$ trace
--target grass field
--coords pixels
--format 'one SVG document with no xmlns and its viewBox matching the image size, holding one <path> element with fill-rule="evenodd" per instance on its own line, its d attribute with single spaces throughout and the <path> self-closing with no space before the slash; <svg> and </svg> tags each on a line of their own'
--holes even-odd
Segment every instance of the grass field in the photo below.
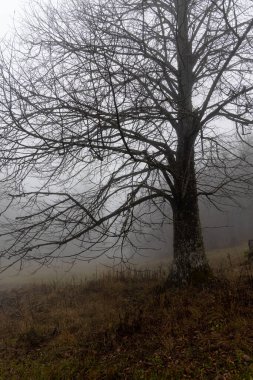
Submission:
<svg viewBox="0 0 253 380">
<path fill-rule="evenodd" d="M 253 331 L 252 327 L 253 295 L 253 274 L 251 264 L 243 264 L 244 258 L 237 252 L 231 251 L 224 254 L 222 262 L 216 259 L 221 256 L 218 252 L 210 254 L 210 259 L 218 278 L 205 288 L 171 289 L 162 289 L 166 274 L 161 268 L 141 271 L 120 270 L 108 272 L 88 281 L 49 282 L 16 288 L 0 292 L 0 379 L 30 379 L 34 380 L 81 379 L 93 380 L 100 379 L 149 379 L 153 380 L 174 379 L 213 379 L 217 380 L 228 379 L 248 380 L 253 379 Z"/>
</svg>

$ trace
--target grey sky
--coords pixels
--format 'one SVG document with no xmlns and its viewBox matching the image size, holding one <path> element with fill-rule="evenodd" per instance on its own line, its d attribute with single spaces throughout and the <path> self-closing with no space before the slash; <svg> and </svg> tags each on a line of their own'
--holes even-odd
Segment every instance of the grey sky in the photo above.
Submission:
<svg viewBox="0 0 253 380">
<path fill-rule="evenodd" d="M 3 36 L 11 27 L 13 23 L 13 19 L 15 16 L 15 12 L 16 14 L 25 2 L 25 0 L 0 0 L 0 36 Z"/>
</svg>

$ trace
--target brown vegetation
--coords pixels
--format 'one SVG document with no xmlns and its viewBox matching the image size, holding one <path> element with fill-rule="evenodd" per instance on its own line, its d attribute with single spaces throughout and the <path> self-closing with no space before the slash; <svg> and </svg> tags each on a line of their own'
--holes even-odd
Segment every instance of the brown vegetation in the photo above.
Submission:
<svg viewBox="0 0 253 380">
<path fill-rule="evenodd" d="M 239 274 L 227 280 L 229 271 L 220 273 L 216 280 L 204 288 L 164 289 L 161 285 L 164 281 L 165 274 L 160 271 L 134 271 L 109 273 L 92 281 L 62 284 L 55 282 L 25 287 L 0 294 L 0 379 L 92 379 L 218 379 L 253 379 L 253 334 L 252 330 L 253 278 L 249 264 L 235 268 Z M 227 258 L 231 272 L 235 270 Z"/>
</svg>

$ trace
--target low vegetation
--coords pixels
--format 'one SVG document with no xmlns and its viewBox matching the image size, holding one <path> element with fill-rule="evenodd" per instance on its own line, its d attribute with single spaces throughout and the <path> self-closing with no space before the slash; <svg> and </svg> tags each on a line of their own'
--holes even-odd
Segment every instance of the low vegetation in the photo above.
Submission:
<svg viewBox="0 0 253 380">
<path fill-rule="evenodd" d="M 252 321 L 253 299 L 253 278 L 250 264 L 233 266 L 232 257 L 227 256 L 227 268 L 216 270 L 217 278 L 203 288 L 192 287 L 185 289 L 164 289 L 162 285 L 166 274 L 162 270 L 126 271 L 109 272 L 89 281 L 72 281 L 65 284 L 53 282 L 13 289 L 0 293 L 0 379 L 20 379 L 53 380 L 85 379 L 89 380 L 104 379 L 147 379 L 156 380 L 171 379 L 175 380 L 188 379 L 229 379 L 248 380 L 253 379 L 253 338 Z"/>
</svg>

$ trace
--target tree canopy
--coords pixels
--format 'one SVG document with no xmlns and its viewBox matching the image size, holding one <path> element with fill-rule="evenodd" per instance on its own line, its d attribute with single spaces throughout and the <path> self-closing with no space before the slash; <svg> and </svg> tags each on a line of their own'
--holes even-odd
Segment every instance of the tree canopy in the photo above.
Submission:
<svg viewBox="0 0 253 380">
<path fill-rule="evenodd" d="M 172 218 L 174 227 L 174 254 L 173 277 L 188 283 L 192 273 L 199 270 L 206 274 L 209 270 L 205 255 L 198 209 L 198 196 L 207 197 L 211 202 L 247 191 L 252 185 L 251 163 L 246 155 L 240 154 L 239 146 L 250 146 L 247 134 L 251 132 L 253 121 L 252 47 L 253 7 L 252 1 L 232 0 L 129 0 L 109 0 L 105 1 L 70 0 L 57 3 L 33 1 L 13 40 L 2 47 L 0 112 L 2 184 L 4 196 L 12 204 L 22 208 L 19 217 L 9 223 L 2 235 L 12 237 L 1 253 L 12 261 L 33 260 L 46 263 L 65 253 L 61 249 L 73 243 L 72 253 L 65 254 L 73 258 L 84 257 L 88 259 L 119 249 L 122 255 L 125 247 L 132 246 L 132 235 L 142 233 L 152 220 L 149 214 L 158 211 L 166 218 Z"/>
</svg>

